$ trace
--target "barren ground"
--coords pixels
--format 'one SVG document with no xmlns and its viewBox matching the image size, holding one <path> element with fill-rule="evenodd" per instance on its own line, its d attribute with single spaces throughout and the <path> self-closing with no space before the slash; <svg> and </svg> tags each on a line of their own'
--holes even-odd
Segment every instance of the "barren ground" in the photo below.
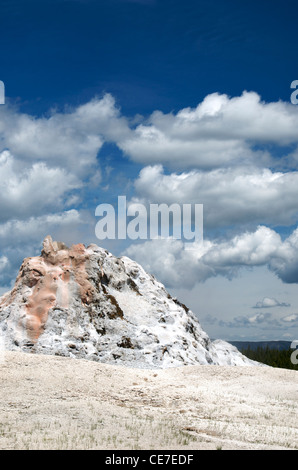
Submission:
<svg viewBox="0 0 298 470">
<path fill-rule="evenodd" d="M 1 393 L 0 398 L 0 449 L 169 449 L 298 449 L 298 372 L 267 367 L 189 366 L 164 370 L 150 370 L 130 369 L 87 361 L 60 357 L 11 352 L 1 353 L 0 362 Z"/>
</svg>

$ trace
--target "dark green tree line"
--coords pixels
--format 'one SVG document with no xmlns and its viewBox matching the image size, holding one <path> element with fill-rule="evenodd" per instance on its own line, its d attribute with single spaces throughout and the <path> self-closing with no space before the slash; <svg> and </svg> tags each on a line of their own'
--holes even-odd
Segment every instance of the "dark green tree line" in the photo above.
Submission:
<svg viewBox="0 0 298 470">
<path fill-rule="evenodd" d="M 292 349 L 287 349 L 283 350 L 273 349 L 268 347 L 262 347 L 260 346 L 255 349 L 249 347 L 241 349 L 242 354 L 251 359 L 271 366 L 273 367 L 289 369 L 298 370 L 298 365 L 292 363 L 291 359 L 291 355 L 294 350 Z"/>
</svg>

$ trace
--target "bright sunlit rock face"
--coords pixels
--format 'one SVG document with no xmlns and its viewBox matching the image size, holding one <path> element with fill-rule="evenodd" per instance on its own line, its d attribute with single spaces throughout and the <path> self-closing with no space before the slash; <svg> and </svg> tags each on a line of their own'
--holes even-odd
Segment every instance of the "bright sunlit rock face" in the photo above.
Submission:
<svg viewBox="0 0 298 470">
<path fill-rule="evenodd" d="M 141 266 L 127 257 L 117 258 L 105 250 L 95 245 L 85 246 L 81 244 L 74 245 L 69 248 L 61 242 L 54 242 L 49 235 L 44 241 L 40 257 L 26 258 L 21 267 L 13 289 L 0 298 L 0 330 L 6 349 L 83 358 L 107 363 L 146 368 L 163 368 L 194 364 L 241 365 L 253 365 L 257 364 L 243 356 L 236 348 L 221 340 L 212 342 L 193 313 L 176 299 L 172 298 L 163 285 L 152 276 L 145 272 Z"/>
</svg>

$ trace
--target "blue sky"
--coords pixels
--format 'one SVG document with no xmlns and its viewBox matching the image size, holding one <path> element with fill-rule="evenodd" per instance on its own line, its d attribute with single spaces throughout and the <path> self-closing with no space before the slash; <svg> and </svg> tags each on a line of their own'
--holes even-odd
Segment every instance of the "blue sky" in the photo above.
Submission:
<svg viewBox="0 0 298 470">
<path fill-rule="evenodd" d="M 26 0 L 5 0 L 0 3 L 1 68 L 0 77 L 6 87 L 6 104 L 0 106 L 0 293 L 9 289 L 23 258 L 39 253 L 42 238 L 49 234 L 68 243 L 98 243 L 118 255 L 126 254 L 139 261 L 195 312 L 209 335 L 226 339 L 298 339 L 298 230 L 298 107 L 291 103 L 291 82 L 298 78 L 296 55 L 297 34 L 295 1 L 239 2 L 235 1 L 127 0 Z M 150 241 L 134 243 L 117 240 L 98 241 L 95 236 L 95 207 L 101 203 L 115 203 L 118 195 L 126 195 L 127 199 L 147 205 L 151 203 L 204 203 L 205 250 L 197 247 L 189 253 L 181 241 Z"/>
<path fill-rule="evenodd" d="M 153 1 L 89 0 L 83 1 L 59 0 L 29 1 L 11 0 L 1 2 L 1 58 L 2 80 L 6 82 L 9 96 L 13 98 L 19 97 L 29 112 L 45 112 L 54 105 L 65 105 L 84 102 L 96 95 L 107 91 L 113 94 L 126 114 L 151 113 L 154 108 L 166 111 L 177 110 L 187 106 L 196 106 L 206 95 L 215 91 L 238 96 L 244 89 L 258 92 L 265 101 L 283 99 L 288 100 L 288 86 L 296 72 L 295 47 L 297 36 L 294 1 L 251 1 L 247 2 L 227 1 L 181 1 L 173 0 Z"/>
</svg>

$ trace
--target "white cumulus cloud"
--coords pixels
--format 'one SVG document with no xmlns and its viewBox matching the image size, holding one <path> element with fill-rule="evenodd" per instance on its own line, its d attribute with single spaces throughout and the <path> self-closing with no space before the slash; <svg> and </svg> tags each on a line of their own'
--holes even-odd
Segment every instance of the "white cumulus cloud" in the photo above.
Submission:
<svg viewBox="0 0 298 470">
<path fill-rule="evenodd" d="M 225 241 L 214 241 L 204 240 L 204 244 L 196 243 L 184 243 L 180 240 L 167 239 L 151 240 L 136 245 L 132 245 L 126 250 L 126 254 L 140 263 L 150 272 L 155 273 L 158 278 L 167 285 L 173 287 L 183 287 L 192 288 L 197 282 L 202 282 L 211 277 L 221 275 L 230 279 L 238 275 L 241 268 L 252 268 L 260 266 L 266 266 L 276 274 L 282 281 L 290 283 L 298 283 L 298 228 L 288 238 L 283 241 L 278 233 L 268 227 L 260 226 L 253 232 L 246 232 Z"/>
<path fill-rule="evenodd" d="M 265 150 L 257 150 L 256 145 L 273 144 L 279 146 L 292 144 L 297 145 L 298 110 L 289 103 L 282 102 L 264 103 L 256 92 L 243 92 L 241 96 L 231 98 L 224 94 L 214 93 L 208 96 L 195 108 L 186 108 L 174 113 L 165 114 L 160 111 L 153 112 L 147 122 L 143 122 L 126 138 L 119 141 L 120 148 L 135 161 L 147 164 L 160 163 L 177 167 L 197 167 L 203 169 L 209 169 L 234 165 L 253 163 L 257 165 L 270 160 L 269 153 Z"/>
<path fill-rule="evenodd" d="M 298 314 L 291 314 L 286 316 L 281 319 L 283 322 L 291 324 L 292 323 L 298 323 Z"/>
<path fill-rule="evenodd" d="M 154 165 L 143 168 L 135 182 L 136 195 L 134 199 L 144 203 L 171 203 L 204 204 L 204 226 L 208 228 L 228 226 L 234 224 L 261 224 L 290 225 L 296 222 L 298 214 L 297 200 L 298 196 L 298 171 L 284 173 L 270 170 L 266 168 L 244 167 L 218 169 L 204 172 L 196 170 L 186 172 L 166 174 L 162 165 Z"/>
<path fill-rule="evenodd" d="M 290 304 L 285 302 L 281 302 L 273 298 L 268 297 L 264 297 L 261 302 L 259 300 L 253 308 L 261 309 L 262 308 L 282 307 L 290 307 Z"/>
<path fill-rule="evenodd" d="M 63 168 L 49 168 L 44 162 L 34 163 L 23 171 L 21 171 L 18 163 L 12 155 L 8 151 L 4 151 L 0 156 L 0 222 L 16 218 L 23 219 L 29 217 L 43 214 L 49 211 L 59 210 L 64 206 L 66 197 L 70 191 L 80 188 L 82 184 L 76 176 Z"/>
<path fill-rule="evenodd" d="M 85 176 L 93 172 L 97 155 L 105 141 L 124 138 L 129 130 L 126 120 L 120 116 L 120 111 L 116 108 L 114 98 L 108 94 L 101 99 L 95 98 L 87 103 L 71 109 L 67 109 L 62 112 L 54 110 L 47 116 L 35 117 L 21 112 L 13 107 L 5 106 L 0 109 L 0 150 L 9 149 L 16 159 L 24 162 L 41 161 L 46 162 L 48 166 L 63 167 L 81 176 Z"/>
</svg>

